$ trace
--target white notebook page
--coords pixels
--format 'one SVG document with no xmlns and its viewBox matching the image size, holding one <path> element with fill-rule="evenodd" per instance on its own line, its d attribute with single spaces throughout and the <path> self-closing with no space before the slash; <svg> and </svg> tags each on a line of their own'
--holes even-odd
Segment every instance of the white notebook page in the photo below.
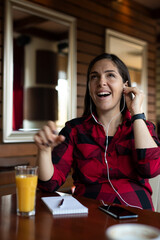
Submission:
<svg viewBox="0 0 160 240">
<path fill-rule="evenodd" d="M 66 196 L 61 196 L 47 197 L 43 197 L 41 198 L 44 203 L 45 203 L 52 213 L 53 215 L 64 214 L 73 214 L 88 213 L 88 208 L 83 205 L 76 199 L 70 195 Z M 60 203 L 63 198 L 64 200 L 62 206 L 59 206 Z"/>
</svg>

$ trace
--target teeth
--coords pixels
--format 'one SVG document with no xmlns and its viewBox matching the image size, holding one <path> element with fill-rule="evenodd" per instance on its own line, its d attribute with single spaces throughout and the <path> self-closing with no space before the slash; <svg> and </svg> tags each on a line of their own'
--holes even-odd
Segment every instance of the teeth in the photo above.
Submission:
<svg viewBox="0 0 160 240">
<path fill-rule="evenodd" d="M 97 96 L 106 96 L 110 95 L 110 93 L 102 92 L 97 94 L 99 95 Z"/>
</svg>

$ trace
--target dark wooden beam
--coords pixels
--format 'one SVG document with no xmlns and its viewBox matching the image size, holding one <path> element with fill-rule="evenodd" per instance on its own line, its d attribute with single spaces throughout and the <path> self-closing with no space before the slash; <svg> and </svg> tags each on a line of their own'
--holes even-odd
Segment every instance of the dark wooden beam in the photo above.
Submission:
<svg viewBox="0 0 160 240">
<path fill-rule="evenodd" d="M 151 16 L 152 14 L 152 18 L 156 19 L 160 19 L 160 8 L 158 8 L 153 10 L 152 9 L 152 13 Z"/>
<path fill-rule="evenodd" d="M 52 27 L 53 27 L 52 30 L 46 30 L 43 26 L 41 29 L 41 23 L 46 23 L 49 21 L 46 19 L 35 16 L 29 16 L 31 17 L 26 17 L 22 19 L 14 21 L 14 32 L 16 32 L 20 33 L 24 35 L 30 35 L 53 41 L 59 41 L 68 39 L 68 30 L 64 29 L 63 31 L 63 29 L 59 31 L 59 29 L 54 28 L 54 23 Z"/>
<path fill-rule="evenodd" d="M 34 28 L 30 28 L 24 29 L 18 32 L 21 33 L 23 35 L 28 36 L 26 35 L 38 37 L 46 40 L 53 41 L 60 41 L 68 39 L 68 31 L 66 32 L 60 33 L 56 32 L 52 32 L 43 30 L 36 28 L 32 27 Z"/>
<path fill-rule="evenodd" d="M 160 43 L 160 34 L 158 34 L 157 37 L 157 42 Z"/>
<path fill-rule="evenodd" d="M 33 27 L 34 27 L 39 24 L 47 21 L 46 19 L 35 16 L 29 16 L 31 17 L 27 17 L 19 20 L 15 20 L 14 23 L 14 30 L 18 32 L 19 31 L 22 29 Z"/>
</svg>

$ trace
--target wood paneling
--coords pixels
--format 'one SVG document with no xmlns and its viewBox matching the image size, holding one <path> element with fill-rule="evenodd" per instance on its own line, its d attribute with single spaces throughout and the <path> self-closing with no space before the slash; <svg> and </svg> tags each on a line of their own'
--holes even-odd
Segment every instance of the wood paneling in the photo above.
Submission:
<svg viewBox="0 0 160 240">
<path fill-rule="evenodd" d="M 157 119 L 157 123 L 159 131 L 158 130 L 159 139 L 160 137 L 160 47 L 157 47 L 157 54 L 156 69 L 156 109 Z"/>
<path fill-rule="evenodd" d="M 51 0 L 26 0 L 40 5 L 75 17 L 77 21 L 77 116 L 81 116 L 83 112 L 83 106 L 86 83 L 86 76 L 88 64 L 95 56 L 104 52 L 105 50 L 105 32 L 106 28 L 109 28 L 131 36 L 147 42 L 148 46 L 148 56 L 147 54 L 148 68 L 148 119 L 156 123 L 156 89 L 155 91 L 156 83 L 155 79 L 156 69 L 156 21 L 151 18 L 151 14 L 148 9 L 143 7 L 137 3 L 129 0 L 124 0 L 123 3 L 119 3 L 106 0 Z M 0 158 L 8 158 L 13 159 L 17 157 L 19 159 L 36 157 L 37 149 L 34 144 L 3 144 L 2 141 L 2 114 L 3 102 L 2 98 L 3 92 L 3 85 L 2 81 L 3 73 L 3 51 L 4 23 L 3 19 L 4 9 L 4 1 L 0 0 L 0 150 Z M 11 186 L 7 189 L 12 189 L 13 181 L 10 181 Z M 12 179 L 10 173 L 7 173 L 9 178 Z M 160 82 L 160 80 L 156 81 Z"/>
<path fill-rule="evenodd" d="M 29 156 L 35 156 L 37 153 L 37 146 L 36 148 L 35 144 L 32 143 L 28 144 L 30 143 L 26 144 L 1 144 L 0 147 L 0 158 L 5 157 L 11 157 L 22 156 L 20 157 Z"/>
<path fill-rule="evenodd" d="M 28 156 L 30 157 L 25 157 L 21 158 L 21 156 L 19 157 L 14 157 L 0 158 L 0 195 L 4 195 L 12 193 L 15 193 L 15 174 L 14 167 L 18 165 L 28 165 L 35 166 L 36 164 L 36 157 Z"/>
</svg>

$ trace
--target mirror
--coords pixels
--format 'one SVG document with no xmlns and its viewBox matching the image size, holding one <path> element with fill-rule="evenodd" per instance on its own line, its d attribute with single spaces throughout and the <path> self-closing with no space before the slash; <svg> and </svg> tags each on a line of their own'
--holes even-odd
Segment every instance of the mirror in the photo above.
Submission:
<svg viewBox="0 0 160 240">
<path fill-rule="evenodd" d="M 76 73 L 75 20 L 74 18 L 23 0 L 6 0 L 5 13 L 4 60 L 4 68 L 3 123 L 3 142 L 32 142 L 34 133 L 45 124 L 49 120 L 55 120 L 58 132 L 62 128 L 67 120 L 76 117 L 76 91 L 77 87 L 76 78 Z"/>
<path fill-rule="evenodd" d="M 112 30 L 107 28 L 106 33 L 106 52 L 108 52 L 117 55 L 126 65 L 128 67 L 131 78 L 132 86 L 136 86 L 144 92 L 145 96 L 145 101 L 143 104 L 143 108 L 146 115 L 147 117 L 147 101 L 148 103 L 147 94 L 147 88 L 148 84 L 147 75 L 147 43 L 138 39 L 129 36 Z"/>
</svg>

